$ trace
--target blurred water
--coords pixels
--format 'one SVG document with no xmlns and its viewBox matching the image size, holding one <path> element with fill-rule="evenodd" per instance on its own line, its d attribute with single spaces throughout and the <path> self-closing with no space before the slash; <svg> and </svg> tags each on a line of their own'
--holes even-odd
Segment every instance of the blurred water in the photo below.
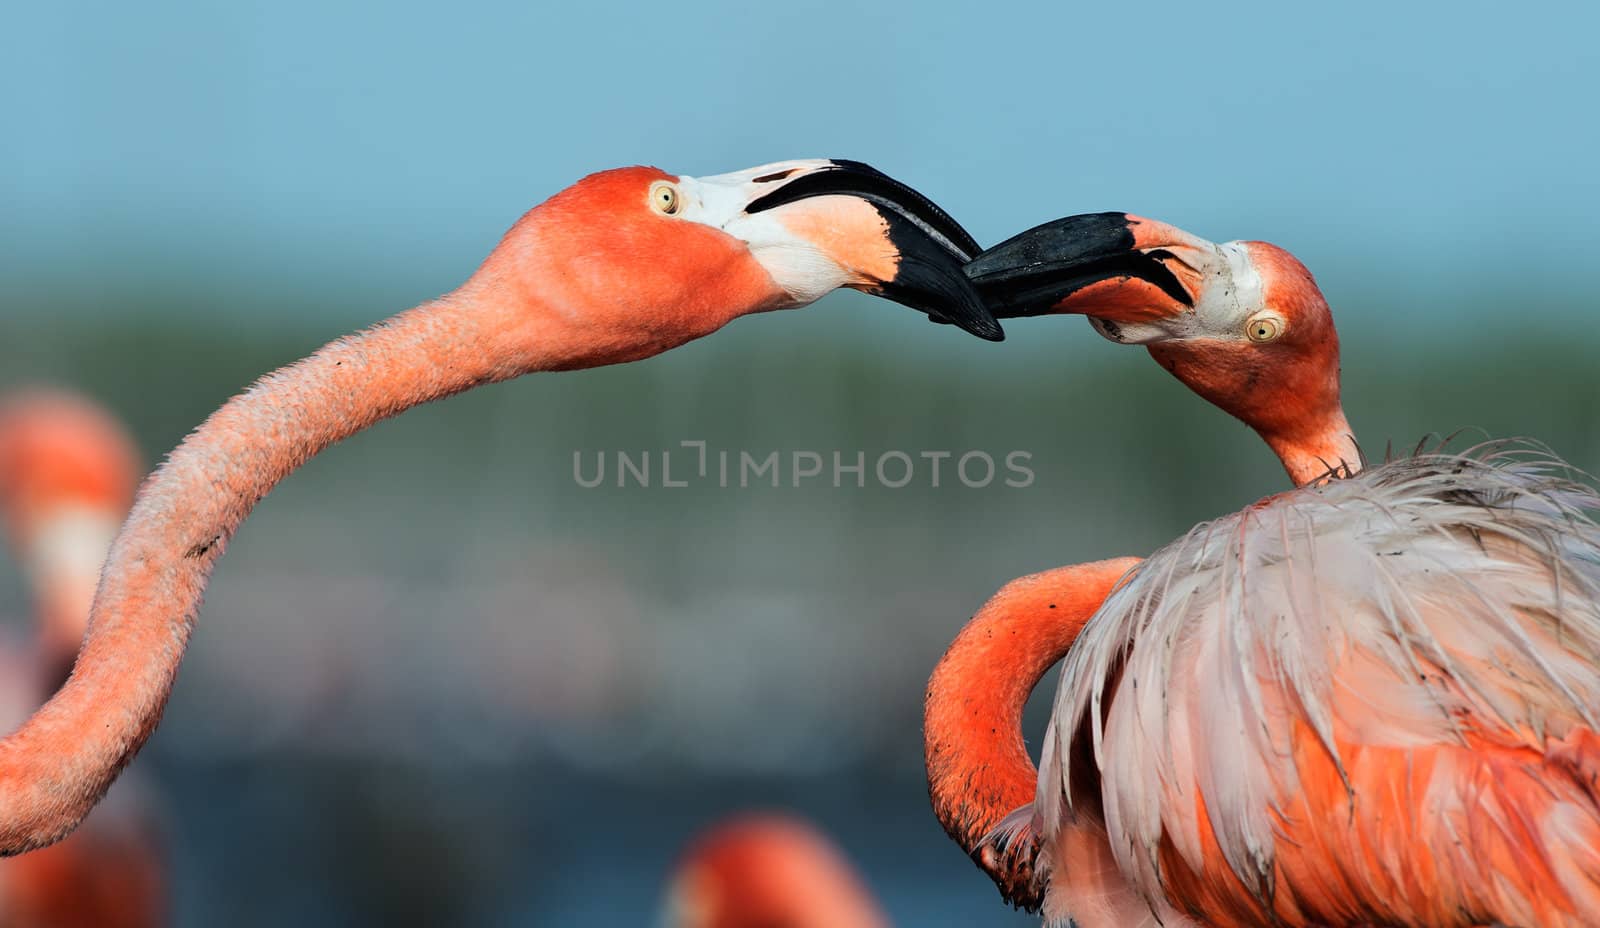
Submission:
<svg viewBox="0 0 1600 928">
<path fill-rule="evenodd" d="M 531 764 L 450 773 L 394 765 L 375 767 L 298 755 L 226 765 L 187 765 L 162 772 L 171 789 L 182 892 L 178 901 L 184 925 L 443 925 L 534 926 L 655 924 L 671 868 L 688 837 L 723 815 L 751 808 L 798 810 L 820 824 L 848 852 L 898 925 L 1026 925 L 1034 922 L 1003 907 L 993 887 L 947 839 L 928 813 L 916 784 L 870 776 L 653 782 L 643 777 L 619 779 Z"/>
</svg>

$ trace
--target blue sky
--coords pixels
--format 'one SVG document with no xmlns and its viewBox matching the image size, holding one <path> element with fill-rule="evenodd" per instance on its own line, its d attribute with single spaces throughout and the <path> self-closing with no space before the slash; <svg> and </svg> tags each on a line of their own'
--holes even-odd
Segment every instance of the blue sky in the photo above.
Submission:
<svg viewBox="0 0 1600 928">
<path fill-rule="evenodd" d="M 0 48 L 0 119 L 0 280 L 15 293 L 148 278 L 359 283 L 420 298 L 459 282 L 520 212 L 587 171 L 637 161 L 684 173 L 712 173 L 785 157 L 846 156 L 870 161 L 934 195 L 987 243 L 1058 214 L 1112 208 L 1152 214 L 1214 239 L 1267 238 L 1296 250 L 1332 289 L 1396 286 L 1427 313 L 1482 293 L 1543 293 L 1586 314 L 1594 308 L 1587 268 L 1600 245 L 1595 38 L 1600 19 L 1594 4 L 1204 4 L 678 3 L 668 6 L 394 3 L 364 7 L 281 0 L 222 4 L 37 3 L 9 10 Z"/>
</svg>

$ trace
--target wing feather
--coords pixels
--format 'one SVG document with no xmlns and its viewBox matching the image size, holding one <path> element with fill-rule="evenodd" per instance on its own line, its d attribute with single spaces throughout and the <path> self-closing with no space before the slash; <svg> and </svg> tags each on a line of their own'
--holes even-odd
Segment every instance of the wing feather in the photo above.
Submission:
<svg viewBox="0 0 1600 928">
<path fill-rule="evenodd" d="M 1195 529 L 1144 561 L 1092 619 L 1064 663 L 1037 804 L 1046 835 L 1074 803 L 1070 743 L 1085 734 L 1093 746 L 1107 833 L 1118 868 L 1151 901 L 1171 893 L 1175 861 L 1198 873 L 1215 867 L 1211 849 L 1259 911 L 1271 908 L 1303 838 L 1293 817 L 1328 768 L 1344 793 L 1350 834 L 1320 835 L 1306 846 L 1345 848 L 1344 868 L 1295 880 L 1356 893 L 1399 892 L 1417 879 L 1403 859 L 1423 833 L 1467 843 L 1428 851 L 1429 879 L 1481 882 L 1474 898 L 1500 898 L 1505 911 L 1538 918 L 1541 909 L 1504 865 L 1555 873 L 1597 853 L 1568 845 L 1600 833 L 1600 787 L 1582 764 L 1600 764 L 1600 738 L 1560 769 L 1575 771 L 1539 801 L 1477 770 L 1472 751 L 1525 751 L 1530 758 L 1558 757 L 1571 739 L 1595 738 L 1600 674 L 1600 498 L 1584 477 L 1541 446 L 1492 442 L 1459 454 L 1424 451 L 1341 480 L 1286 493 Z M 1408 821 L 1379 827 L 1367 820 L 1378 807 L 1403 810 Z M 1400 751 L 1405 763 L 1384 769 L 1374 760 L 1381 751 Z M 1466 751 L 1465 760 L 1435 756 L 1442 747 Z M 1570 899 L 1581 899 L 1585 885 L 1570 882 Z"/>
</svg>

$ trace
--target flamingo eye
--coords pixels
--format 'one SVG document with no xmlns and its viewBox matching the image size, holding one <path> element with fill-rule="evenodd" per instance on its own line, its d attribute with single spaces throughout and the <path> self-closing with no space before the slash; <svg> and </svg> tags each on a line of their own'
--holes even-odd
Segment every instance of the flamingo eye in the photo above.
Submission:
<svg viewBox="0 0 1600 928">
<path fill-rule="evenodd" d="M 1247 322 L 1245 332 L 1250 341 L 1261 343 L 1272 341 L 1280 336 L 1284 328 L 1284 322 L 1280 317 L 1270 314 L 1265 314 L 1252 318 Z"/>
<path fill-rule="evenodd" d="M 652 208 L 665 215 L 675 215 L 681 210 L 681 198 L 677 187 L 673 184 L 664 181 L 653 184 L 650 189 L 649 198 Z"/>
</svg>

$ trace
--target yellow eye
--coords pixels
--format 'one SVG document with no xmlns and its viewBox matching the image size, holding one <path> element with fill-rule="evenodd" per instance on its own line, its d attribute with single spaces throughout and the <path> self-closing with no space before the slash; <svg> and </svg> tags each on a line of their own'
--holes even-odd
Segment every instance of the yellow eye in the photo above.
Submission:
<svg viewBox="0 0 1600 928">
<path fill-rule="evenodd" d="M 681 200 L 679 192 L 676 186 L 668 182 L 657 182 L 650 187 L 650 203 L 655 210 L 666 215 L 674 215 L 678 213 L 681 207 Z"/>
<path fill-rule="evenodd" d="M 1284 326 L 1283 320 L 1274 315 L 1262 315 L 1249 320 L 1246 326 L 1246 335 L 1250 340 L 1258 343 L 1271 341 L 1279 337 L 1282 333 Z"/>
</svg>

